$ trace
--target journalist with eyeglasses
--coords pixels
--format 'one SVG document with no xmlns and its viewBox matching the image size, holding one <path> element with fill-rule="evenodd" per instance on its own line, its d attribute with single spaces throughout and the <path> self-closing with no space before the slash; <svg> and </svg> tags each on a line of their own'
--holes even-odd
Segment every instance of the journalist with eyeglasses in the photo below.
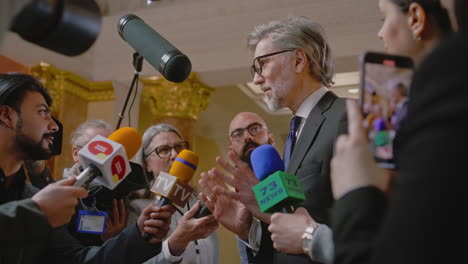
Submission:
<svg viewBox="0 0 468 264">
<path fill-rule="evenodd" d="M 175 205 L 176 211 L 172 216 L 172 220 L 168 236 L 163 242 L 163 248 L 160 254 L 144 263 L 205 263 L 209 264 L 219 263 L 219 251 L 217 235 L 215 231 L 219 225 L 212 215 L 209 215 L 198 219 L 193 217 L 200 207 L 200 203 L 196 196 L 196 192 L 193 192 L 184 208 Z M 127 223 L 131 224 L 135 221 L 141 210 L 149 204 L 159 200 L 159 197 L 149 191 L 151 186 L 161 172 L 168 173 L 178 153 L 185 149 L 189 149 L 189 143 L 183 139 L 182 135 L 177 128 L 168 124 L 160 123 L 149 128 L 145 131 L 142 141 L 142 146 L 137 156 L 137 161 L 141 164 L 145 171 L 148 180 L 148 184 L 147 188 L 137 191 L 130 196 L 130 201 L 127 208 L 128 212 L 128 219 Z"/>
</svg>

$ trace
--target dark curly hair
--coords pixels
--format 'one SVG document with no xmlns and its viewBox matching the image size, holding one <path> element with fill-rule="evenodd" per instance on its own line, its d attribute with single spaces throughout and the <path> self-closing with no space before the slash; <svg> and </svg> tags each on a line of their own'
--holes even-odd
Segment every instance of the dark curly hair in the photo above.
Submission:
<svg viewBox="0 0 468 264">
<path fill-rule="evenodd" d="M 47 104 L 51 107 L 52 101 L 50 96 L 40 82 L 30 75 L 26 74 L 18 73 L 6 73 L 4 74 L 0 74 L 0 106 L 5 105 L 12 107 L 15 111 L 20 112 L 20 107 L 26 92 L 29 91 L 36 91 L 42 94 Z"/>
</svg>

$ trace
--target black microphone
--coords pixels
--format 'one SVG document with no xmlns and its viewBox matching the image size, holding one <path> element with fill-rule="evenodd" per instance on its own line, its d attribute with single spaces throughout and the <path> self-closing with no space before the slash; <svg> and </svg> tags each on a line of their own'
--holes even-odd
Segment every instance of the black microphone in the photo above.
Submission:
<svg viewBox="0 0 468 264">
<path fill-rule="evenodd" d="M 53 1 L 47 0 L 34 0 L 25 6 L 12 20 L 10 26 L 10 31 L 15 32 L 25 40 L 40 46 L 67 56 L 74 56 L 82 54 L 90 48 L 96 40 L 101 30 L 101 16 L 99 7 L 94 0 L 57 0 Z"/>
<path fill-rule="evenodd" d="M 212 213 L 205 204 L 201 204 L 200 208 L 199 209 L 194 216 L 194 218 L 198 218 L 196 219 L 212 214 Z"/>
<path fill-rule="evenodd" d="M 191 72 L 192 66 L 188 57 L 182 53 L 157 32 L 145 23 L 142 19 L 135 15 L 131 14 L 127 14 L 120 18 L 118 25 L 118 31 L 120 36 L 127 42 L 156 69 L 168 80 L 172 82 L 181 82 L 185 80 Z"/>
</svg>

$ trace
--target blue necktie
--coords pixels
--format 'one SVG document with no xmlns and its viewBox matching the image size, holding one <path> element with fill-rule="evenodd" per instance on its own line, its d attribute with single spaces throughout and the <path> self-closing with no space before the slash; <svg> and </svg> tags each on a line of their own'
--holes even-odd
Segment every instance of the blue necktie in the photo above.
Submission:
<svg viewBox="0 0 468 264">
<path fill-rule="evenodd" d="M 290 130 L 287 139 L 285 147 L 284 155 L 284 163 L 286 169 L 287 167 L 290 159 L 295 145 L 296 139 L 296 133 L 298 128 L 301 121 L 301 117 L 297 116 L 293 116 L 290 123 Z"/>
</svg>

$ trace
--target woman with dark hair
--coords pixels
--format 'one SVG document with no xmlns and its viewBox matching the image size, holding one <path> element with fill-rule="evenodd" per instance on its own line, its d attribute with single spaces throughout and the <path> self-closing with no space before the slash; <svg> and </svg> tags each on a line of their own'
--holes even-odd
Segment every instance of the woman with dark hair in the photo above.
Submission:
<svg viewBox="0 0 468 264">
<path fill-rule="evenodd" d="M 385 49 L 388 53 L 402 55 L 411 57 L 418 66 L 421 61 L 440 41 L 445 36 L 452 33 L 452 29 L 450 19 L 447 11 L 441 4 L 440 0 L 379 0 L 379 7 L 382 17 L 383 23 L 378 33 L 378 37 L 383 40 Z"/>
<path fill-rule="evenodd" d="M 467 246 L 466 239 L 468 218 L 464 210 L 466 202 L 466 156 L 468 127 L 459 125 L 468 119 L 468 90 L 467 83 L 468 37 L 465 20 L 467 15 L 466 0 L 458 0 L 455 9 L 457 16 L 459 32 L 445 39 L 421 61 L 412 81 L 407 118 L 399 133 L 398 139 L 395 143 L 395 153 L 399 174 L 392 187 L 392 195 L 389 200 L 384 193 L 388 178 L 376 165 L 370 154 L 367 139 L 361 124 L 362 117 L 358 106 L 351 101 L 348 105 L 349 134 L 338 139 L 332 165 L 332 184 L 334 196 L 337 200 L 332 211 L 332 227 L 334 231 L 335 253 L 335 263 L 399 263 L 465 263 Z"/>
</svg>

